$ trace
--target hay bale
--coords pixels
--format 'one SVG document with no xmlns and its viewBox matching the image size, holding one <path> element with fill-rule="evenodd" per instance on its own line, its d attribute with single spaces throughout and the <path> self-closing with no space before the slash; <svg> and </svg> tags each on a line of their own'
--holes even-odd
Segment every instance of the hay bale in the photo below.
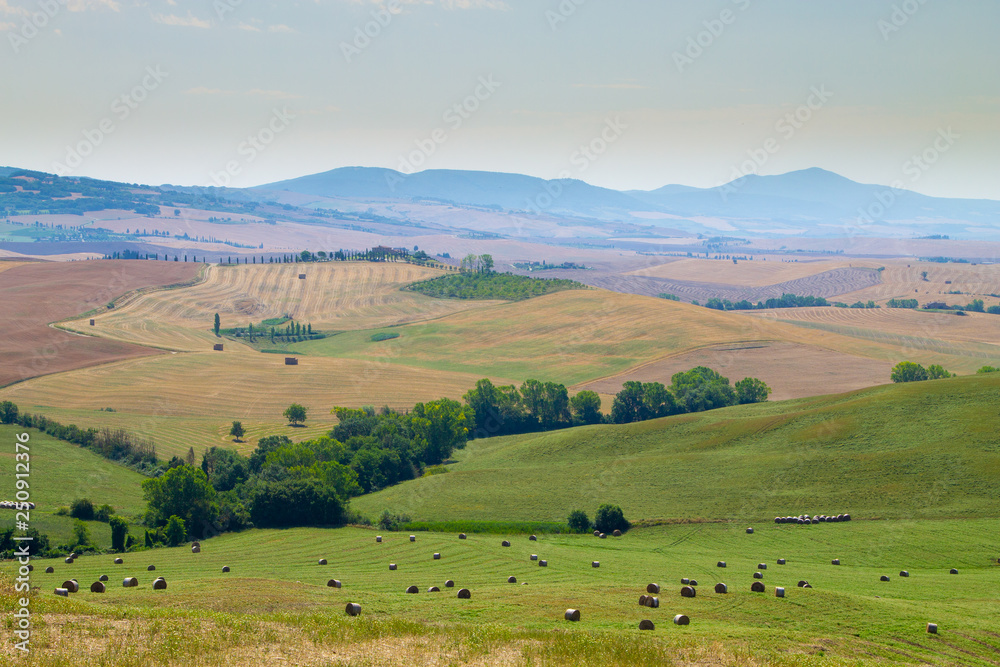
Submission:
<svg viewBox="0 0 1000 667">
<path fill-rule="evenodd" d="M 592 561 L 592 568 L 599 568 L 600 566 L 600 562 L 598 561 Z"/>
<path fill-rule="evenodd" d="M 639 630 L 655 630 L 655 627 L 652 621 L 643 619 L 645 620 L 640 621 L 639 626 Z"/>
<path fill-rule="evenodd" d="M 780 559 L 777 559 L 777 564 L 780 565 L 785 565 L 786 563 L 786 559 L 782 558 L 778 558 Z"/>
<path fill-rule="evenodd" d="M 510 576 L 507 578 L 507 582 L 510 583 L 514 584 L 518 582 L 517 581 L 515 576 Z"/>
<path fill-rule="evenodd" d="M 65 597 L 69 597 L 69 592 L 67 589 L 63 588 L 56 588 L 54 591 L 55 594 L 58 595 Z"/>
<path fill-rule="evenodd" d="M 163 578 L 159 578 L 153 582 L 153 590 L 167 590 L 167 583 Z"/>
<path fill-rule="evenodd" d="M 114 559 L 114 564 L 123 564 L 123 559 L 119 557 Z"/>
<path fill-rule="evenodd" d="M 191 545 L 193 547 L 200 547 L 201 546 L 199 541 L 193 541 Z"/>
<path fill-rule="evenodd" d="M 67 564 L 72 564 L 74 561 L 75 560 L 71 557 L 66 557 L 63 561 Z"/>
<path fill-rule="evenodd" d="M 852 520 L 850 514 L 844 514 L 842 520 L 844 521 L 848 521 L 848 522 Z"/>
<path fill-rule="evenodd" d="M 411 542 L 415 542 L 416 540 L 416 536 L 414 535 L 410 535 L 409 537 L 409 541 Z"/>
<path fill-rule="evenodd" d="M 441 559 L 441 555 L 439 552 L 435 552 L 433 555 L 433 560 L 439 560 Z"/>
<path fill-rule="evenodd" d="M 356 603 L 348 603 L 345 610 L 348 616 L 358 616 L 361 612 L 361 606 Z"/>
<path fill-rule="evenodd" d="M 600 532 L 599 530 L 594 530 L 593 534 L 595 537 L 599 537 L 601 533 Z"/>
<path fill-rule="evenodd" d="M 123 587 L 138 587 L 138 582 L 137 578 L 133 577 L 126 577 L 123 581 Z"/>
<path fill-rule="evenodd" d="M 621 537 L 622 535 L 622 531 L 617 529 L 613 531 L 612 535 L 615 537 Z"/>
<path fill-rule="evenodd" d="M 286 357 L 283 363 L 287 366 L 293 366 L 298 365 L 298 359 L 294 357 Z"/>
<path fill-rule="evenodd" d="M 808 583 L 807 581 L 803 580 L 799 580 L 797 586 L 801 588 L 806 586 Z"/>
<path fill-rule="evenodd" d="M 842 563 L 840 563 L 840 559 L 833 559 L 831 562 L 832 565 L 838 566 Z"/>
<path fill-rule="evenodd" d="M 573 622 L 578 622 L 580 619 L 580 611 L 576 609 L 566 609 L 564 616 L 565 620 Z"/>
<path fill-rule="evenodd" d="M 687 578 L 682 578 L 681 581 L 682 585 L 688 585 L 690 582 L 691 581 Z"/>
<path fill-rule="evenodd" d="M 529 537 L 529 541 L 537 541 L 537 539 L 536 535 L 530 535 Z"/>
<path fill-rule="evenodd" d="M 464 540 L 468 538 L 467 537 L 465 533 L 460 533 L 458 537 L 460 540 Z"/>
<path fill-rule="evenodd" d="M 886 575 L 882 575 L 880 578 L 880 581 L 883 582 L 888 582 L 890 581 L 890 577 Z"/>
<path fill-rule="evenodd" d="M 447 580 L 445 583 L 445 587 L 449 588 L 453 588 L 454 586 L 455 585 L 453 580 Z"/>
<path fill-rule="evenodd" d="M 338 589 L 342 588 L 342 583 L 340 580 L 332 579 L 327 582 L 327 587 L 338 588 Z"/>
<path fill-rule="evenodd" d="M 767 564 L 765 563 L 759 563 L 757 567 L 758 570 L 766 570 L 767 568 Z"/>
<path fill-rule="evenodd" d="M 530 560 L 533 561 L 537 561 L 538 559 L 538 558 L 537 554 L 531 554 L 530 556 Z"/>
<path fill-rule="evenodd" d="M 504 540 L 501 544 L 502 547 L 510 547 L 511 545 L 510 541 Z"/>
<path fill-rule="evenodd" d="M 776 597 L 779 598 L 784 598 L 785 596 L 785 589 L 782 587 L 776 587 L 775 592 Z"/>
<path fill-rule="evenodd" d="M 953 568 L 950 570 L 950 574 L 955 575 L 956 575 L 959 573 L 957 569 Z"/>
<path fill-rule="evenodd" d="M 200 553 L 201 550 L 200 547 L 196 546 L 192 546 L 191 548 L 191 552 L 194 553 Z"/>
<path fill-rule="evenodd" d="M 538 562 L 540 567 L 547 567 L 547 560 L 539 560 Z"/>
<path fill-rule="evenodd" d="M 718 561 L 717 563 L 717 567 L 722 568 L 726 568 L 727 566 L 726 562 L 724 561 Z"/>
<path fill-rule="evenodd" d="M 644 594 L 640 596 L 639 601 L 639 605 L 641 606 L 645 606 L 648 598 L 648 596 Z"/>
<path fill-rule="evenodd" d="M 748 527 L 746 530 L 746 534 L 752 534 L 754 533 L 754 529 L 752 527 Z"/>
<path fill-rule="evenodd" d="M 649 608 L 659 608 L 660 604 L 658 597 L 652 596 L 648 596 L 644 605 Z"/>
<path fill-rule="evenodd" d="M 75 580 L 63 581 L 62 587 L 68 589 L 71 593 L 75 593 L 79 591 L 79 583 Z"/>
<path fill-rule="evenodd" d="M 322 558 L 318 560 L 318 565 L 326 565 L 328 564 L 327 559 L 324 559 Z"/>
<path fill-rule="evenodd" d="M 652 594 L 660 594 L 660 586 L 656 583 L 649 583 L 646 588 L 646 592 Z"/>
<path fill-rule="evenodd" d="M 457 594 L 457 598 L 462 599 L 471 599 L 471 590 L 463 588 L 459 590 Z"/>
<path fill-rule="evenodd" d="M 681 597 L 692 598 L 696 597 L 696 589 L 691 586 L 684 586 L 681 590 Z"/>
<path fill-rule="evenodd" d="M 155 565 L 150 565 L 147 567 L 147 571 L 155 571 L 156 568 Z"/>
<path fill-rule="evenodd" d="M 389 570 L 392 571 L 396 571 L 397 569 L 397 565 L 394 563 L 390 563 L 389 566 Z"/>
<path fill-rule="evenodd" d="M 606 539 L 607 535 L 605 533 L 601 533 L 599 536 L 600 539 Z"/>
<path fill-rule="evenodd" d="M 90 590 L 93 593 L 105 593 L 106 589 L 105 584 L 100 581 L 96 581 L 91 585 Z"/>
<path fill-rule="evenodd" d="M 763 573 L 758 571 L 753 574 L 753 578 L 756 579 L 763 579 Z"/>
<path fill-rule="evenodd" d="M 716 594 L 728 594 L 728 586 L 724 583 L 717 583 L 714 588 Z"/>
<path fill-rule="evenodd" d="M 405 592 L 408 594 L 417 594 L 419 591 L 418 587 L 414 585 L 412 585 L 407 588 Z"/>
<path fill-rule="evenodd" d="M 751 592 L 758 592 L 762 593 L 766 591 L 766 588 L 763 583 L 759 581 L 755 581 L 751 587 Z"/>
<path fill-rule="evenodd" d="M 222 571 L 224 573 L 229 573 L 230 571 L 230 567 L 228 566 L 223 566 Z"/>
<path fill-rule="evenodd" d="M 899 576 L 902 577 L 909 577 L 909 572 L 904 570 L 902 571 L 900 571 Z"/>
<path fill-rule="evenodd" d="M 89 325 L 91 326 L 95 326 L 96 324 L 96 320 L 94 319 L 90 319 L 89 321 Z"/>
<path fill-rule="evenodd" d="M 927 632 L 931 634 L 937 634 L 938 632 L 938 625 L 934 623 L 928 623 L 927 626 Z M 58 589 L 57 592 L 58 594 Z"/>
<path fill-rule="evenodd" d="M 103 574 L 99 577 L 99 581 L 104 582 L 110 581 L 108 575 L 104 574 Z"/>
<path fill-rule="evenodd" d="M 215 344 L 213 347 L 213 351 L 224 351 L 224 345 L 222 344 Z"/>
<path fill-rule="evenodd" d="M 304 280 L 306 279 L 306 274 L 299 274 L 297 279 Z"/>
<path fill-rule="evenodd" d="M 780 517 L 775 517 L 774 519 L 774 523 L 776 524 L 780 524 L 783 523 L 783 519 Z"/>
<path fill-rule="evenodd" d="M 440 588 L 436 586 L 432 586 L 428 588 L 428 592 L 440 592 Z"/>
<path fill-rule="evenodd" d="M 375 538 L 376 543 L 381 543 L 382 541 L 382 535 L 381 537 L 380 535 Z"/>
<path fill-rule="evenodd" d="M 689 581 L 689 585 L 694 586 L 696 587 L 698 584 L 697 580 L 692 579 L 690 580 Z"/>
<path fill-rule="evenodd" d="M 805 588 L 812 588 L 811 584 L 807 583 L 802 587 Z"/>
<path fill-rule="evenodd" d="M 49 574 L 54 573 L 54 568 L 50 566 L 46 568 L 45 573 Z"/>
<path fill-rule="evenodd" d="M 682 614 L 677 614 L 673 619 L 674 624 L 679 625 L 689 625 L 690 621 L 689 617 Z"/>
</svg>

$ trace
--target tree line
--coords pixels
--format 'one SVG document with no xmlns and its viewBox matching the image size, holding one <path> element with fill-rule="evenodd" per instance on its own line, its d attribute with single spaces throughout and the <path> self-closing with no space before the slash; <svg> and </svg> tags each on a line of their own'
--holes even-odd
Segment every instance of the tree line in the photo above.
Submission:
<svg viewBox="0 0 1000 667">
<path fill-rule="evenodd" d="M 704 307 L 719 310 L 755 310 L 812 307 L 824 307 L 832 305 L 825 298 L 812 296 L 798 296 L 794 294 L 784 294 L 779 298 L 770 298 L 765 301 L 759 301 L 756 305 L 745 299 L 734 303 L 727 299 L 711 298 L 706 303 Z"/>
</svg>

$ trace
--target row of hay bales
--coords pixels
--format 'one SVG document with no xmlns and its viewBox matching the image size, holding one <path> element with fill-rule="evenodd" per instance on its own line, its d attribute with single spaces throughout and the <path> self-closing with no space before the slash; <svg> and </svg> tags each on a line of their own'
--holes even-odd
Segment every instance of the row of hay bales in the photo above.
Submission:
<svg viewBox="0 0 1000 667">
<path fill-rule="evenodd" d="M 63 582 L 62 586 L 55 589 L 54 594 L 69 598 L 69 594 L 79 592 L 79 582 L 75 579 L 71 579 Z M 101 575 L 98 580 L 90 586 L 90 592 L 102 594 L 106 592 L 106 583 L 108 580 L 108 575 Z M 137 588 L 139 585 L 138 579 L 134 577 L 125 577 L 121 585 L 125 588 Z M 153 581 L 152 590 L 166 590 L 167 586 L 166 580 L 162 576 Z"/>
<path fill-rule="evenodd" d="M 775 517 L 774 524 L 788 524 L 809 525 L 821 523 L 843 522 L 847 522 L 851 521 L 851 514 L 825 515 L 817 515 L 811 516 L 803 514 L 798 516 Z"/>
<path fill-rule="evenodd" d="M 8 509 L 20 511 L 35 509 L 35 504 L 31 502 L 0 501 L 0 509 Z"/>
</svg>

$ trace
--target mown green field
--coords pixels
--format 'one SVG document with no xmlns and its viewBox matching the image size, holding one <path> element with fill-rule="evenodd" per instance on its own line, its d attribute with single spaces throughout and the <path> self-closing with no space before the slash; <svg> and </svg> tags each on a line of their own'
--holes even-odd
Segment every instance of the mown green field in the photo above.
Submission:
<svg viewBox="0 0 1000 667">
<path fill-rule="evenodd" d="M 411 481 L 353 501 L 354 508 L 373 518 L 386 509 L 420 520 L 564 520 L 573 508 L 593 513 L 601 503 L 619 504 L 631 520 L 770 520 L 779 515 L 852 513 L 874 518 L 996 517 L 1000 492 L 1000 443 L 997 439 L 996 413 L 1000 402 L 1000 377 L 977 376 L 879 387 L 839 395 L 742 406 L 622 426 L 602 425 L 544 433 L 473 441 L 455 455 L 448 472 Z"/>
<path fill-rule="evenodd" d="M 72 535 L 72 519 L 67 516 L 56 516 L 55 511 L 62 506 L 68 506 L 76 499 L 89 498 L 96 507 L 106 503 L 112 505 L 117 513 L 131 520 L 136 518 L 146 509 L 140 486 L 143 476 L 129 469 L 111 462 L 87 450 L 68 443 L 56 440 L 34 429 L 24 429 L 0 424 L 0 499 L 15 501 L 15 438 L 18 433 L 29 432 L 30 461 L 29 478 L 31 500 L 37 507 L 30 514 L 30 525 L 49 537 L 53 546 L 68 541 Z M 93 521 L 87 524 L 94 543 L 105 548 L 111 548 L 109 524 Z M 0 510 L 0 526 L 14 525 L 15 513 L 11 510 Z"/>
</svg>

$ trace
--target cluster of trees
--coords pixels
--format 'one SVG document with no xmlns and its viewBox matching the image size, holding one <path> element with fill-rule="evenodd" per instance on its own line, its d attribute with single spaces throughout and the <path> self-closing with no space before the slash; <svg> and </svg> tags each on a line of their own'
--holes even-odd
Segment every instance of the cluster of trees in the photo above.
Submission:
<svg viewBox="0 0 1000 667">
<path fill-rule="evenodd" d="M 699 366 L 688 371 L 674 374 L 669 388 L 658 382 L 641 383 L 636 381 L 625 382 L 621 391 L 616 395 L 608 421 L 618 424 L 636 422 L 689 412 L 697 412 L 735 405 L 763 402 L 767 400 L 771 390 L 766 383 L 756 378 L 745 378 L 731 386 L 728 378 L 707 367 Z"/>
<path fill-rule="evenodd" d="M 895 383 L 900 383 L 930 380 L 955 377 L 955 374 L 951 373 L 939 365 L 931 365 L 926 368 L 919 364 L 909 361 L 905 361 L 897 364 L 891 371 L 891 380 Z"/>
<path fill-rule="evenodd" d="M 987 308 L 983 299 L 974 299 L 964 306 L 958 305 L 950 306 L 943 302 L 932 302 L 924 305 L 922 309 L 931 310 L 952 310 L 962 312 L 973 312 L 995 314 L 1000 314 L 1000 306 L 991 306 Z"/>
<path fill-rule="evenodd" d="M 1000 372 L 1000 368 L 995 367 L 988 365 L 986 365 L 977 370 L 977 374 L 987 374 L 991 373 Z"/>
<path fill-rule="evenodd" d="M 579 533 L 587 532 L 593 529 L 603 533 L 609 534 L 617 530 L 624 532 L 628 530 L 631 526 L 630 522 L 625 519 L 622 509 L 618 505 L 602 504 L 597 511 L 593 522 L 591 522 L 587 514 L 581 510 L 575 510 L 568 515 L 567 523 L 571 529 Z"/>
<path fill-rule="evenodd" d="M 533 379 L 526 380 L 519 388 L 513 385 L 495 386 L 490 379 L 483 378 L 463 396 L 473 429 L 472 437 L 480 438 L 557 429 L 571 426 L 600 423 L 603 419 L 600 409 L 601 403 L 600 397 L 593 391 L 586 390 L 570 397 L 564 385 L 551 382 L 543 382 Z"/>
<path fill-rule="evenodd" d="M 858 301 L 849 305 L 842 302 L 833 302 L 831 305 L 838 308 L 863 309 L 880 309 L 881 307 L 872 300 L 866 302 Z"/>
<path fill-rule="evenodd" d="M 784 294 L 779 298 L 770 298 L 763 302 L 759 301 L 756 305 L 746 299 L 733 303 L 727 299 L 711 298 L 706 302 L 705 307 L 718 310 L 754 310 L 808 307 L 823 307 L 831 305 L 825 298 L 812 296 L 798 296 L 794 294 Z"/>
<path fill-rule="evenodd" d="M 461 260 L 460 267 L 460 271 L 464 272 L 486 274 L 493 273 L 494 269 L 494 260 L 491 254 L 486 254 L 478 255 L 472 254 L 468 254 Z"/>
<path fill-rule="evenodd" d="M 888 308 L 915 309 L 919 306 L 917 299 L 898 299 L 894 298 L 889 300 L 886 304 Z"/>
<path fill-rule="evenodd" d="M 404 289 L 439 298 L 446 298 L 518 301 L 555 292 L 572 289 L 586 289 L 586 286 L 575 281 L 563 279 L 544 279 L 513 275 L 509 273 L 481 272 L 477 270 L 444 276 L 407 285 Z"/>
</svg>

